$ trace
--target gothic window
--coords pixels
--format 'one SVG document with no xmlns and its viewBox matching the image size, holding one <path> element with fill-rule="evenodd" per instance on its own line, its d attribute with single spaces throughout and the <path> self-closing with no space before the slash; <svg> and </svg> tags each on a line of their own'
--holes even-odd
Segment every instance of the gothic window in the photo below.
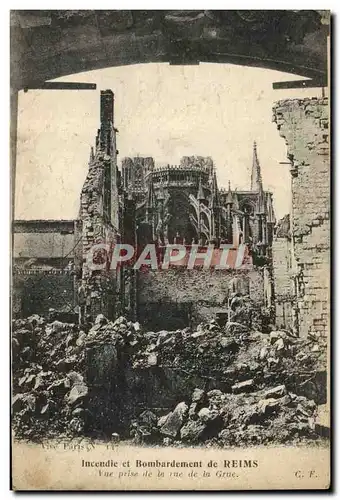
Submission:
<svg viewBox="0 0 340 500">
<path fill-rule="evenodd" d="M 137 165 L 135 171 L 135 184 L 137 188 L 143 187 L 142 186 L 143 177 L 143 173 L 142 166 L 141 165 Z"/>
<path fill-rule="evenodd" d="M 250 216 L 253 216 L 254 214 L 254 207 L 251 203 L 245 202 L 247 203 L 242 204 L 241 208 L 244 213 Z"/>
</svg>

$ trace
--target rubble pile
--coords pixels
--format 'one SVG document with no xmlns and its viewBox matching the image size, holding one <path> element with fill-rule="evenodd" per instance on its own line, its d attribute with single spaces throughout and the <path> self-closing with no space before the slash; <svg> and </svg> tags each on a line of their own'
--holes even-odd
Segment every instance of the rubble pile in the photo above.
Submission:
<svg viewBox="0 0 340 500">
<path fill-rule="evenodd" d="M 122 316 L 112 322 L 107 320 L 104 315 L 101 314 L 97 316 L 95 323 L 89 331 L 86 337 L 86 346 L 88 347 L 108 343 L 113 344 L 118 349 L 123 350 L 127 353 L 132 353 L 142 346 L 143 344 L 147 343 L 147 339 L 143 337 L 140 324 L 137 322 L 128 321 Z"/>
<path fill-rule="evenodd" d="M 114 322 L 109 322 L 102 314 L 97 317 L 94 325 L 86 332 L 80 329 L 78 325 L 56 321 L 49 323 L 42 317 L 34 315 L 26 319 L 14 320 L 12 326 L 12 391 L 13 429 L 16 437 L 34 439 L 64 435 L 72 436 L 84 434 L 84 422 L 92 417 L 88 415 L 88 403 L 89 389 L 86 379 L 86 349 L 101 344 L 109 343 L 128 353 L 135 348 L 138 343 L 142 341 L 139 323 L 128 322 L 123 318 L 119 318 Z"/>
<path fill-rule="evenodd" d="M 252 392 L 253 388 L 250 383 L 240 383 L 233 386 L 233 393 L 224 393 L 217 389 L 206 392 L 200 389 L 196 388 L 189 399 L 181 402 L 169 413 L 158 418 L 152 411 L 144 411 L 137 421 L 133 422 L 131 428 L 131 434 L 137 442 L 161 442 L 165 445 L 195 444 L 204 443 L 209 446 L 246 446 L 260 444 L 296 442 L 317 437 L 315 429 L 316 406 L 315 402 L 304 397 L 289 393 L 284 385 L 258 391 Z"/>
<path fill-rule="evenodd" d="M 101 414 L 104 427 L 112 411 L 116 411 L 122 424 L 123 436 L 128 436 L 138 442 L 157 442 L 165 444 L 202 443 L 222 446 L 282 442 L 314 438 L 317 405 L 325 403 L 314 388 L 318 385 L 317 374 L 326 372 L 326 347 L 316 338 L 301 339 L 286 331 L 273 331 L 268 335 L 251 329 L 246 325 L 232 321 L 222 327 L 214 320 L 192 329 L 154 332 L 143 331 L 138 322 L 134 323 L 122 317 L 110 322 L 102 315 L 98 316 L 94 324 L 82 329 L 77 325 L 58 321 L 48 322 L 43 318 L 35 315 L 26 319 L 14 320 L 12 329 L 13 361 L 13 430 L 17 438 L 39 439 L 43 437 L 82 436 L 94 425 L 95 413 Z M 178 404 L 157 408 L 153 384 L 147 385 L 147 399 L 141 400 L 137 382 L 143 373 L 166 380 L 164 391 L 171 393 L 171 400 Z M 181 393 L 176 393 L 176 385 L 170 378 L 176 372 L 181 379 Z M 105 353 L 104 357 L 88 358 L 89 352 Z M 103 388 L 103 396 L 99 396 L 99 387 Z M 96 403 L 102 397 L 100 410 Z"/>
<path fill-rule="evenodd" d="M 149 332 L 144 335 L 148 342 L 144 349 L 139 349 L 133 357 L 133 368 L 147 368 L 151 366 L 167 367 L 187 374 L 198 375 L 204 379 L 211 379 L 222 384 L 225 391 L 230 392 L 233 384 L 242 381 L 253 380 L 253 386 L 260 388 L 273 384 L 285 383 L 291 391 L 314 376 L 317 371 L 325 370 L 326 364 L 326 346 L 321 346 L 320 341 L 312 338 L 304 339 L 298 338 L 288 331 L 272 331 L 269 335 L 254 331 L 239 323 L 233 322 L 227 323 L 225 327 L 220 327 L 214 319 L 208 323 L 199 325 L 194 333 L 188 328 L 172 332 L 162 331 L 157 333 Z"/>
<path fill-rule="evenodd" d="M 36 314 L 24 320 L 14 320 L 12 332 L 13 380 L 12 384 L 13 390 L 12 406 L 13 410 L 13 428 L 15 436 L 33 439 L 43 436 L 56 436 L 62 433 L 74 434 L 82 431 L 82 422 L 79 417 L 83 411 L 83 405 L 88 389 L 84 381 L 84 339 L 87 335 L 78 329 L 76 325 L 55 321 L 51 323 L 46 323 L 45 319 Z"/>
<path fill-rule="evenodd" d="M 269 334 L 252 331 L 243 325 L 233 322 L 227 324 L 220 328 L 214 319 L 210 323 L 199 325 L 194 333 L 188 329 L 169 332 L 147 333 L 148 343 L 144 351 L 138 351 L 134 357 L 134 367 L 145 369 L 152 366 L 169 367 L 190 376 L 198 375 L 204 381 L 203 385 L 182 401 L 169 413 L 161 416 L 149 410 L 144 411 L 132 422 L 131 434 L 137 442 L 158 441 L 164 444 L 195 443 L 215 444 L 220 446 L 277 443 L 316 438 L 315 423 L 318 404 L 306 394 L 305 385 L 312 383 L 318 372 L 325 372 L 326 362 L 326 346 L 313 338 L 301 339 L 286 331 L 273 331 Z M 317 390 L 312 393 L 318 395 Z"/>
</svg>

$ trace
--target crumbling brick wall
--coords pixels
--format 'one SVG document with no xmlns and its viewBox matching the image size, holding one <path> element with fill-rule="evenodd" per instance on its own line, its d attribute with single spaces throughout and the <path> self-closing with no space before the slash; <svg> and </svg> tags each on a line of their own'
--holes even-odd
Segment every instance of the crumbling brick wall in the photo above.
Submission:
<svg viewBox="0 0 340 500">
<path fill-rule="evenodd" d="M 311 334 L 326 336 L 329 328 L 329 300 L 330 230 L 330 165 L 329 142 L 329 107 L 327 98 L 307 98 L 278 101 L 273 108 L 274 114 L 273 119 L 276 123 L 280 134 L 285 140 L 287 147 L 287 153 L 292 165 L 292 233 L 294 253 L 297 266 L 296 282 L 298 290 L 297 303 L 299 318 L 299 328 L 301 337 Z"/>
<path fill-rule="evenodd" d="M 117 241 L 118 231 L 112 224 L 104 206 L 105 186 L 105 171 L 108 167 L 107 161 L 103 152 L 99 151 L 92 160 L 89 165 L 89 171 L 84 184 L 81 194 L 81 199 L 80 218 L 82 222 L 82 250 L 83 254 L 82 277 L 82 282 L 85 288 L 87 305 L 87 313 L 94 318 L 98 313 L 103 313 L 110 317 L 114 314 L 114 303 L 116 302 L 117 286 L 115 272 L 109 269 L 97 270 L 93 269 L 91 264 L 95 264 L 100 265 L 108 259 L 108 255 L 105 249 L 99 250 L 94 250 L 96 245 L 103 243 L 111 245 Z"/>
<path fill-rule="evenodd" d="M 138 273 L 138 312 L 142 315 L 142 309 L 146 309 L 152 304 L 156 307 L 162 307 L 165 311 L 168 305 L 169 310 L 177 309 L 179 315 L 187 312 L 193 325 L 212 319 L 217 311 L 227 307 L 227 299 L 234 290 L 244 294 L 249 294 L 253 301 L 261 308 L 264 304 L 264 292 L 263 269 L 241 270 L 188 269 L 179 268 L 163 271 L 149 270 Z"/>
</svg>

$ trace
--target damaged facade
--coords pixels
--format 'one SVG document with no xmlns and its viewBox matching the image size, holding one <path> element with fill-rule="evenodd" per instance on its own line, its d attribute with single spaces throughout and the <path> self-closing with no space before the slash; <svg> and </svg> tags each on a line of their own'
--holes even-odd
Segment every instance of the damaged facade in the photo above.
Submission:
<svg viewBox="0 0 340 500">
<path fill-rule="evenodd" d="M 111 272 L 108 268 L 105 273 L 95 272 L 90 268 L 87 256 L 94 245 L 102 242 L 106 242 L 111 245 L 117 243 L 120 237 L 120 211 L 118 190 L 119 182 L 119 174 L 117 166 L 117 157 L 116 138 L 117 130 L 114 126 L 114 104 L 112 91 L 108 90 L 101 93 L 100 122 L 100 128 L 97 133 L 95 144 L 95 149 L 91 148 L 87 175 L 81 192 L 79 218 L 82 229 L 81 247 L 82 251 L 82 259 L 79 277 L 79 286 L 84 288 L 84 300 L 87 312 L 92 317 L 104 312 L 108 317 L 113 317 L 116 312 L 116 304 L 120 291 L 119 273 Z"/>
</svg>

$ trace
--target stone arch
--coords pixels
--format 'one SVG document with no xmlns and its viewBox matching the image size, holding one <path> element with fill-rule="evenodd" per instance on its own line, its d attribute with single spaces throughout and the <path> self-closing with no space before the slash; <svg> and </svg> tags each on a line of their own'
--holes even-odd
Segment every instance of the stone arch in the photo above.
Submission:
<svg viewBox="0 0 340 500">
<path fill-rule="evenodd" d="M 250 198 L 243 198 L 239 203 L 239 207 L 241 211 L 245 211 L 250 215 L 254 215 L 256 207 L 256 201 Z"/>
<path fill-rule="evenodd" d="M 180 64 L 197 64 L 201 62 L 224 63 L 259 67 L 297 74 L 326 83 L 327 67 L 327 37 L 329 33 L 329 19 L 325 19 L 325 11 L 251 10 L 247 11 L 229 10 L 174 11 L 140 10 L 135 11 L 99 10 L 41 10 L 35 11 L 11 10 L 11 87 L 16 90 L 36 85 L 63 76 L 105 68 L 132 64 L 166 62 Z M 249 40 L 245 45 L 239 40 Z"/>
</svg>

